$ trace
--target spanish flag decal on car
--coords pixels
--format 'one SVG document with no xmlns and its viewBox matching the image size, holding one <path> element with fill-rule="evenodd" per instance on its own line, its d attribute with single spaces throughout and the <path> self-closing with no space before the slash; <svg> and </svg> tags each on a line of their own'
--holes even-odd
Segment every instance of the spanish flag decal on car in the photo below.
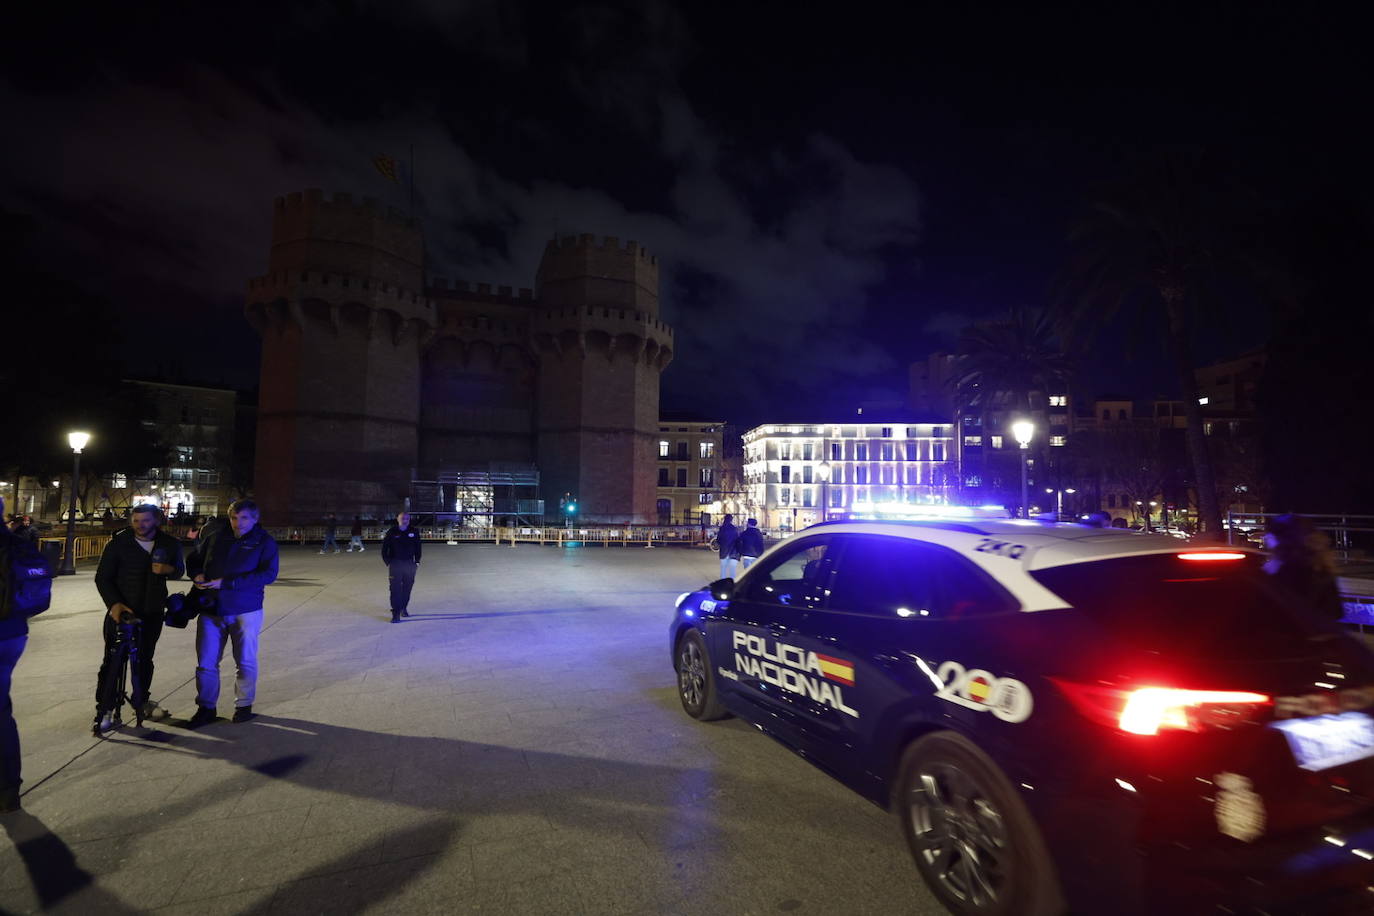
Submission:
<svg viewBox="0 0 1374 916">
<path fill-rule="evenodd" d="M 816 652 L 816 657 L 819 662 L 823 675 L 829 679 L 850 686 L 854 686 L 854 668 L 852 663 L 847 661 L 822 654 Z"/>
</svg>

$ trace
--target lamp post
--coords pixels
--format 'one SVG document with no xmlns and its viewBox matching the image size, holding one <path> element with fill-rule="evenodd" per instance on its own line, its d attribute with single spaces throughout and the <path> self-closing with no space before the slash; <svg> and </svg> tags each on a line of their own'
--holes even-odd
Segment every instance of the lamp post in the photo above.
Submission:
<svg viewBox="0 0 1374 916">
<path fill-rule="evenodd" d="M 1063 494 L 1075 494 L 1076 488 L 1046 488 L 1045 492 L 1048 494 L 1056 494 L 1056 521 L 1062 520 L 1063 512 Z"/>
<path fill-rule="evenodd" d="M 68 434 L 69 444 L 73 451 L 73 469 L 70 490 L 68 515 L 64 555 L 59 575 L 75 575 L 74 553 L 76 500 L 79 478 L 80 455 L 90 438 L 88 433 L 75 431 Z"/>
<path fill-rule="evenodd" d="M 828 514 L 828 482 L 831 472 L 831 466 L 828 461 L 822 461 L 817 467 L 817 471 L 821 484 L 821 521 L 826 522 Z"/>
<path fill-rule="evenodd" d="M 1011 425 L 1011 429 L 1022 453 L 1027 452 L 1034 433 L 1034 424 L 1029 420 L 1018 420 Z M 1021 471 L 1021 517 L 1027 518 L 1029 510 L 1028 500 L 1027 455 L 1023 453 L 1020 457 Z"/>
</svg>

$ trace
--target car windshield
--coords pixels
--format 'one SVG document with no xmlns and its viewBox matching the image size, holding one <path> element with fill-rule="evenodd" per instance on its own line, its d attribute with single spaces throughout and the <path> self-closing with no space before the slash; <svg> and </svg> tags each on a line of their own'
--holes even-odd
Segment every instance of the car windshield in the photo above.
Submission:
<svg viewBox="0 0 1374 916">
<path fill-rule="evenodd" d="M 1066 565 L 1032 572 L 1036 579 L 1117 637 L 1138 648 L 1180 654 L 1235 659 L 1280 659 L 1300 654 L 1305 640 L 1324 629 L 1319 620 L 1280 592 L 1261 567 L 1261 559 L 1197 561 L 1166 554 L 1137 556 Z"/>
</svg>

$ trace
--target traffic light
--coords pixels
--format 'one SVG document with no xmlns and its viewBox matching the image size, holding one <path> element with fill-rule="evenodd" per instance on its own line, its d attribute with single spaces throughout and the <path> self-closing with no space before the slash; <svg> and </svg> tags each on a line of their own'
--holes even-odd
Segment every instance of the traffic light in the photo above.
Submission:
<svg viewBox="0 0 1374 916">
<path fill-rule="evenodd" d="M 567 503 L 565 510 L 568 515 L 572 515 L 576 514 L 577 510 L 577 503 L 575 501 Z"/>
</svg>

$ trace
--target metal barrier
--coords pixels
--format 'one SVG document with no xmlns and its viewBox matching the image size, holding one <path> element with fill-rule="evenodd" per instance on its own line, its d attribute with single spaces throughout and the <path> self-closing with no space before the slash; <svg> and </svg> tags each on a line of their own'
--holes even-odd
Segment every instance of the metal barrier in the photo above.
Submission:
<svg viewBox="0 0 1374 916">
<path fill-rule="evenodd" d="M 98 560 L 106 544 L 110 540 L 110 535 L 103 534 L 99 535 L 84 535 L 75 537 L 73 543 L 73 552 L 74 562 L 79 563 L 88 560 Z M 65 537 L 47 537 L 39 539 L 39 549 L 42 550 L 42 545 L 49 543 L 56 543 L 63 546 L 61 551 L 65 551 Z"/>
<path fill-rule="evenodd" d="M 1374 533 L 1374 515 L 1332 514 L 1300 514 L 1311 522 L 1314 527 L 1331 534 L 1333 549 L 1345 558 L 1353 548 L 1351 533 Z M 1236 543 L 1237 533 L 1241 537 L 1253 536 L 1253 532 L 1263 533 L 1267 528 L 1269 519 L 1277 517 L 1282 513 L 1238 513 L 1228 512 L 1226 519 L 1227 541 L 1232 544 Z"/>
</svg>

